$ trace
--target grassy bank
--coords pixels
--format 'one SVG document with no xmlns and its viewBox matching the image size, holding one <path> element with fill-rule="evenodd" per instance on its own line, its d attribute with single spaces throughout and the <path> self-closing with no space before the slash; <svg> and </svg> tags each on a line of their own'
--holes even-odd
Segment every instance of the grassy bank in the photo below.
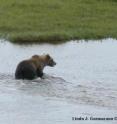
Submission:
<svg viewBox="0 0 117 124">
<path fill-rule="evenodd" d="M 110 37 L 117 38 L 117 4 L 116 0 L 1 0 L 0 3 L 0 33 L 1 37 L 4 37 L 13 42 L 17 42 L 21 43 L 28 42 L 26 43 L 33 42 L 54 42 L 52 43 L 74 39 L 94 39 L 105 38 Z"/>
</svg>

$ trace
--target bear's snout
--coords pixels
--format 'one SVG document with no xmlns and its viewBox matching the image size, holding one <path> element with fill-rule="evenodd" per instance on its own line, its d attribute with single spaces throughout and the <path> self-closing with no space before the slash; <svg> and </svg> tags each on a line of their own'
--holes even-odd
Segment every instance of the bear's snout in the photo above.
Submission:
<svg viewBox="0 0 117 124">
<path fill-rule="evenodd" d="M 49 64 L 50 67 L 53 67 L 57 64 L 55 63 L 57 62 L 53 61 L 50 63 Z"/>
<path fill-rule="evenodd" d="M 54 67 L 56 64 L 56 62 L 54 62 L 53 65 Z"/>
</svg>

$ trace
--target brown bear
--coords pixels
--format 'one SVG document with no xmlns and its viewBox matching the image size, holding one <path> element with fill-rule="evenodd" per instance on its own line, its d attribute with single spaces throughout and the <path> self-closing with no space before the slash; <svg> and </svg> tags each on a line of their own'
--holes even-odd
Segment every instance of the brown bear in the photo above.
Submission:
<svg viewBox="0 0 117 124">
<path fill-rule="evenodd" d="M 31 80 L 36 78 L 37 77 L 38 77 L 42 78 L 43 74 L 43 70 L 45 66 L 49 66 L 52 67 L 56 65 L 56 63 L 53 59 L 49 54 L 45 54 L 47 55 L 34 55 L 29 59 L 21 61 L 18 65 L 15 72 L 15 78 L 18 79 L 27 79 Z"/>
</svg>

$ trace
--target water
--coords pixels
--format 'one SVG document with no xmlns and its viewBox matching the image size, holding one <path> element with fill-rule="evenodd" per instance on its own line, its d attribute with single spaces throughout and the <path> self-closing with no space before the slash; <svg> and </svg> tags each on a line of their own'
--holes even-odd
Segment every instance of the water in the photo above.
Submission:
<svg viewBox="0 0 117 124">
<path fill-rule="evenodd" d="M 0 124 L 12 124 L 14 123 L 21 124 L 29 123 L 27 124 L 40 124 L 44 123 L 48 124 L 61 123 L 69 124 L 74 123 L 71 117 L 83 117 L 87 116 L 88 117 L 92 116 L 99 117 L 117 117 L 117 53 L 117 41 L 113 39 L 106 39 L 101 41 L 90 41 L 86 42 L 82 40 L 83 41 L 73 41 L 58 45 L 43 44 L 41 45 L 19 45 L 13 44 L 9 42 L 1 40 L 0 45 L 0 101 Z M 14 73 L 17 65 L 21 60 L 29 58 L 35 54 L 42 54 L 44 53 L 49 53 L 54 59 L 58 63 L 54 68 L 47 67 L 44 69 L 45 75 L 45 79 L 41 79 L 39 78 L 32 81 L 24 80 L 14 80 Z M 117 123 L 117 121 L 82 121 L 78 121 L 78 123 L 89 123 L 96 124 L 100 123 L 105 124 L 108 122 L 109 124 Z"/>
</svg>

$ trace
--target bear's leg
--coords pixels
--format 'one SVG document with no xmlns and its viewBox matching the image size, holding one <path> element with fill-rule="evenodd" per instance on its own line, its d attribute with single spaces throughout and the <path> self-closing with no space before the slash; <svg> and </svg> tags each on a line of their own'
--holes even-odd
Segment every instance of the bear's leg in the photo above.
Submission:
<svg viewBox="0 0 117 124">
<path fill-rule="evenodd" d="M 36 72 L 34 70 L 30 69 L 26 69 L 22 71 L 23 77 L 23 79 L 27 79 L 31 80 L 36 78 L 37 76 Z"/>
<path fill-rule="evenodd" d="M 20 72 L 20 70 L 16 72 L 15 77 L 17 79 L 27 79 L 31 80 L 37 77 L 37 75 L 35 71 L 29 69 L 26 69 L 22 70 Z"/>
<path fill-rule="evenodd" d="M 37 70 L 37 76 L 41 78 L 42 78 L 43 74 L 43 72 L 38 69 Z"/>
<path fill-rule="evenodd" d="M 33 67 L 32 65 L 31 65 L 23 62 L 19 64 L 16 70 L 15 74 L 15 78 L 18 79 L 27 79 L 31 80 L 37 77 L 37 75 L 36 71 Z"/>
<path fill-rule="evenodd" d="M 15 79 L 23 79 L 23 76 L 21 70 L 19 70 L 17 69 L 15 73 Z"/>
</svg>

